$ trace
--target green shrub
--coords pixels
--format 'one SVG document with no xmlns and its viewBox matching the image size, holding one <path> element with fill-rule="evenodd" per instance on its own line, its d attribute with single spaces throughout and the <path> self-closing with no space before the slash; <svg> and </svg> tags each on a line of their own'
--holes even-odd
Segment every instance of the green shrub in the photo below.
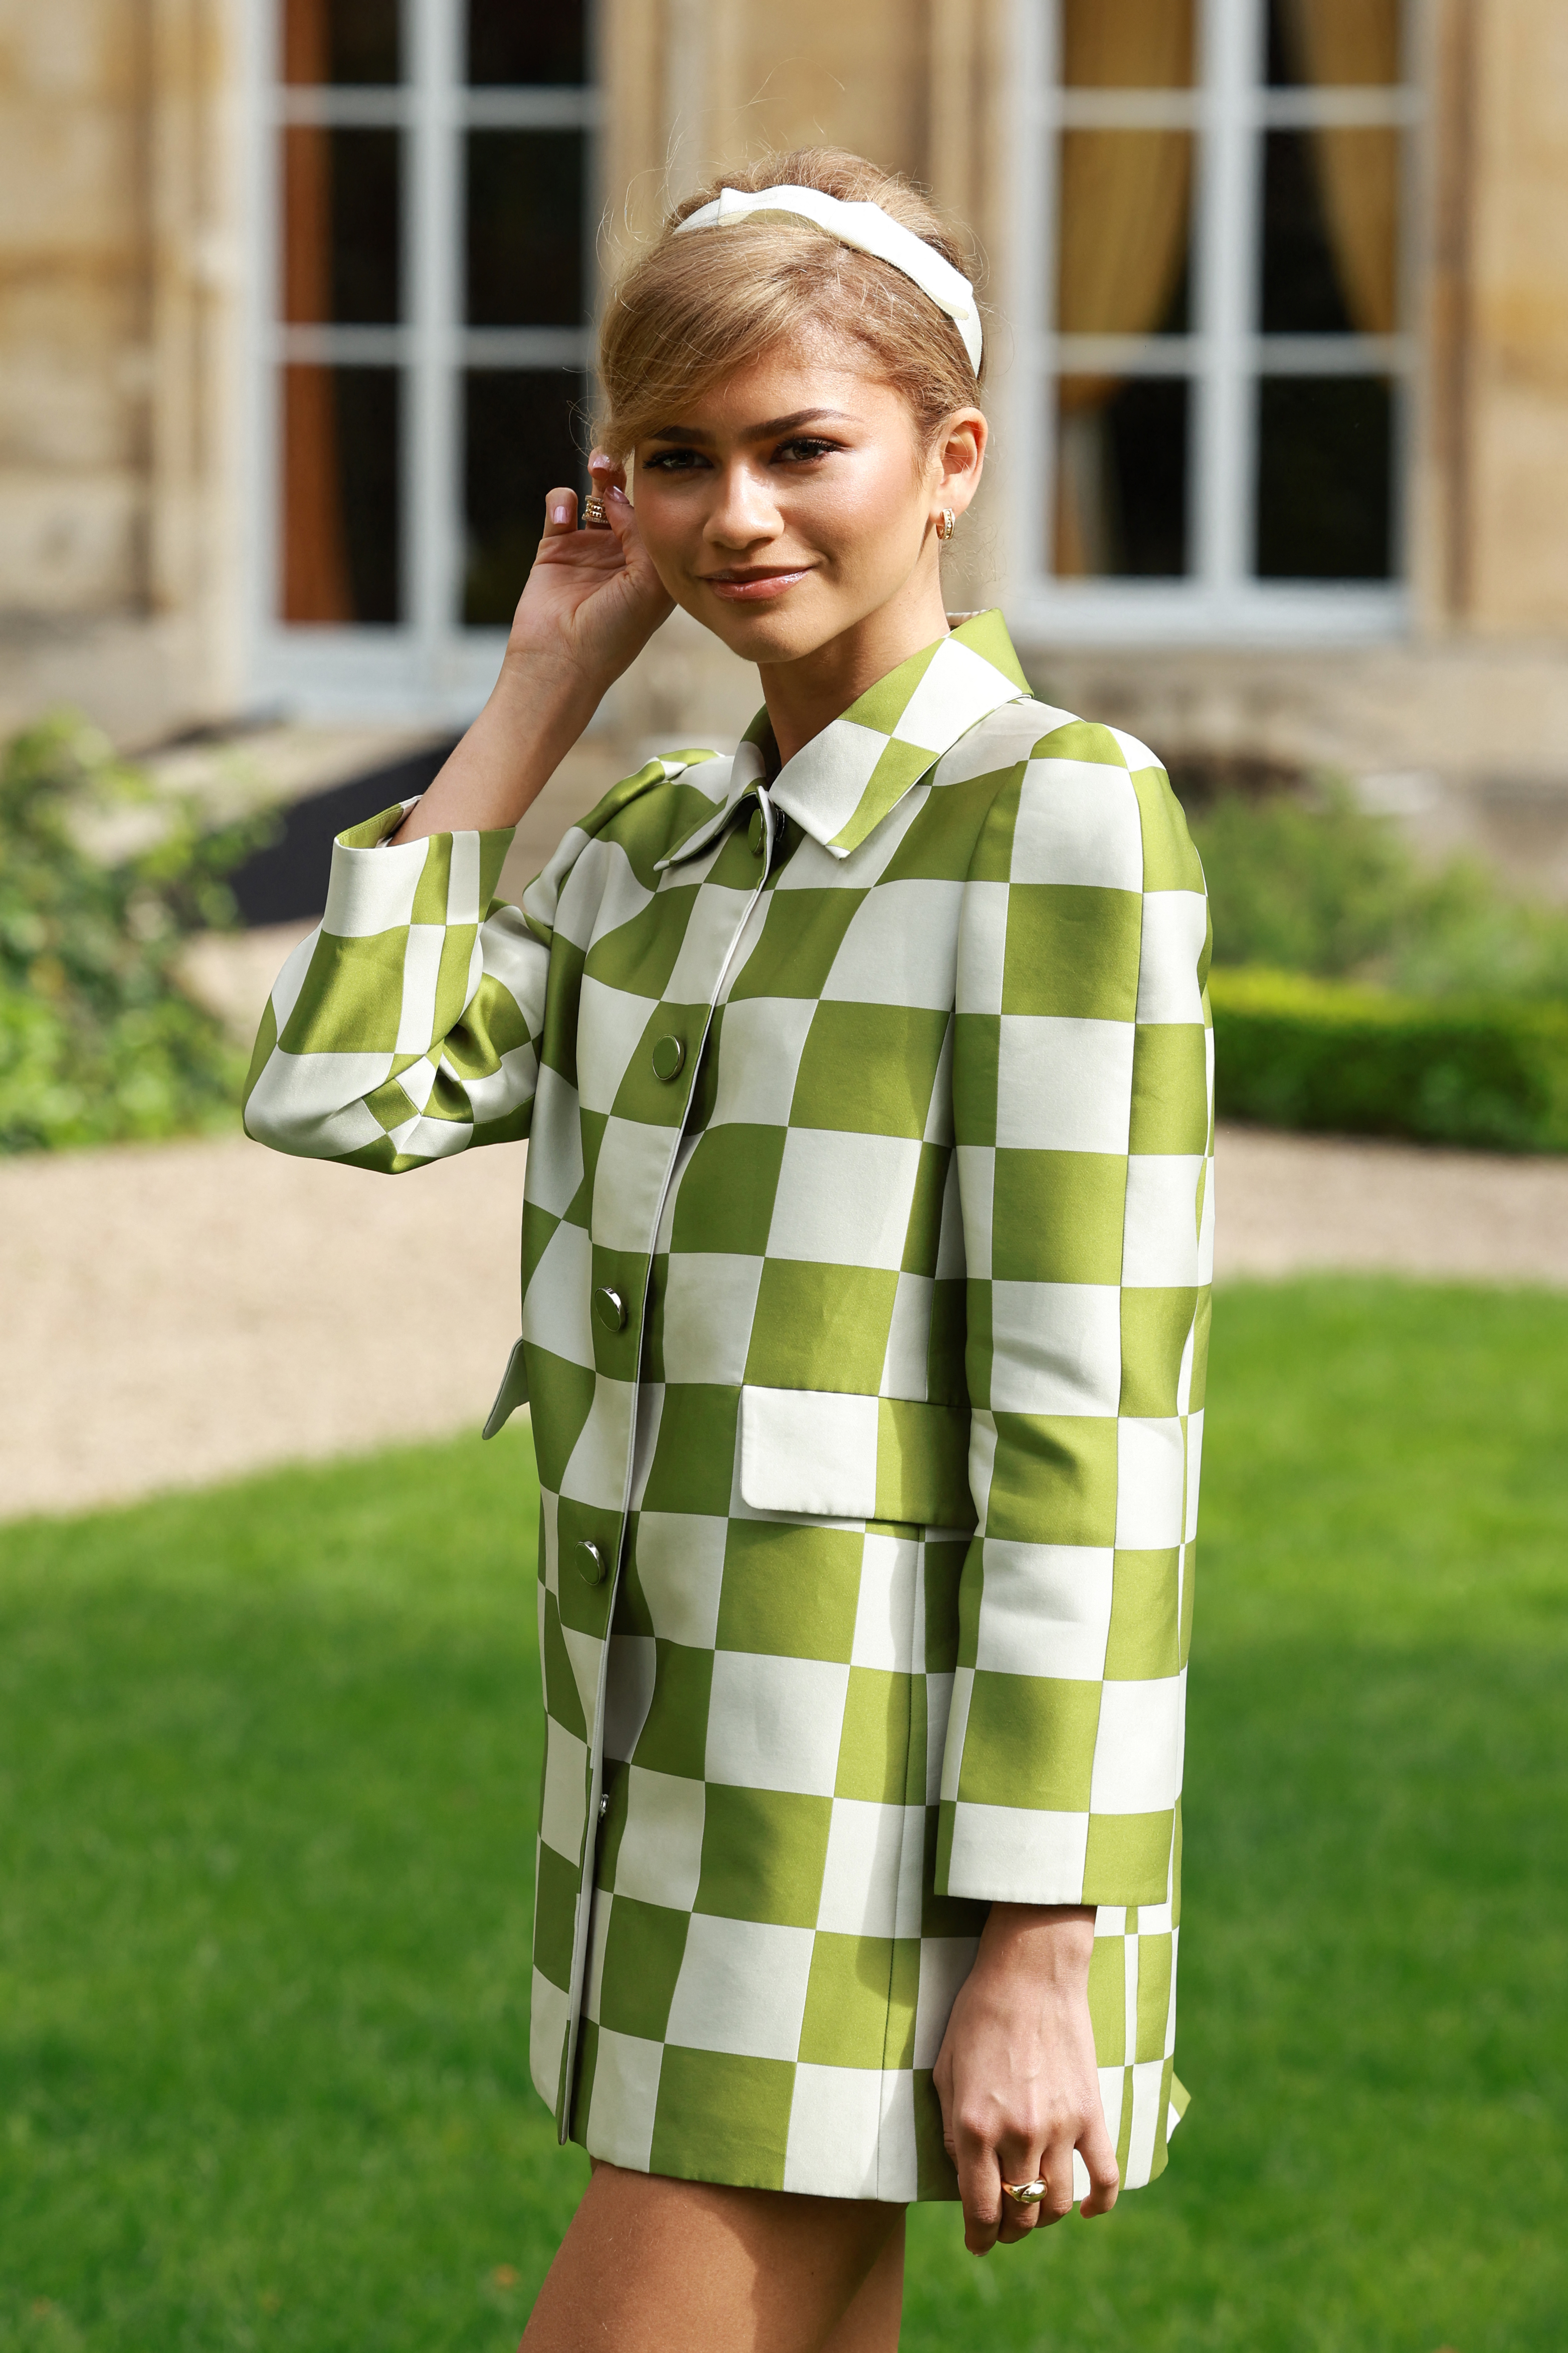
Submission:
<svg viewBox="0 0 1568 2353">
<path fill-rule="evenodd" d="M 57 718 L 16 736 L 0 755 L 0 1153 L 163 1136 L 226 1120 L 237 1102 L 244 1067 L 217 1018 L 188 995 L 177 977 L 181 953 L 193 933 L 232 926 L 236 909 L 224 878 L 264 833 L 267 823 L 252 818 L 210 830 L 195 797 L 160 795 L 141 773 L 116 760 L 106 740 L 77 721 Z M 118 860 L 92 841 L 128 818 L 144 844 Z"/>
<path fill-rule="evenodd" d="M 1421 869 L 1391 819 L 1358 809 L 1342 780 L 1320 779 L 1314 797 L 1277 789 L 1258 796 L 1226 790 L 1198 801 L 1189 812 L 1192 834 L 1204 862 L 1214 917 L 1215 962 L 1376 981 L 1405 996 L 1435 999 L 1510 998 L 1568 1002 L 1568 912 L 1513 896 L 1475 861 L 1455 859 L 1435 872 Z"/>
<path fill-rule="evenodd" d="M 1433 1003 L 1373 988 L 1267 969 L 1216 969 L 1211 975 L 1218 1114 L 1289 1128 L 1397 1135 L 1511 1151 L 1568 1151 L 1568 1007 L 1507 1003 Z"/>
<path fill-rule="evenodd" d="M 1459 860 L 1417 884 L 1409 916 L 1384 962 L 1388 984 L 1398 991 L 1419 997 L 1501 998 L 1568 1003 L 1568 915 L 1561 908 L 1510 896 L 1483 867 Z"/>
<path fill-rule="evenodd" d="M 1260 798 L 1227 792 L 1191 817 L 1191 830 L 1203 861 L 1210 895 L 1216 961 L 1331 975 L 1350 974 L 1389 951 L 1409 920 L 1414 878 L 1407 852 L 1390 825 L 1356 808 L 1343 786 L 1333 784 L 1318 806 L 1293 794 L 1275 793 Z"/>
</svg>

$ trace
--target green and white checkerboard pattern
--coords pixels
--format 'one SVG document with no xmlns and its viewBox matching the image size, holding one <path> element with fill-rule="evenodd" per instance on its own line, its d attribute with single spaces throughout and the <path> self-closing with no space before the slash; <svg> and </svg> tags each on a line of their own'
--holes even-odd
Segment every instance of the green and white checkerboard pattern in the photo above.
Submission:
<svg viewBox="0 0 1568 2353">
<path fill-rule="evenodd" d="M 1108 2118 L 1130 2186 L 1158 2172 L 1184 2096 L 1173 2076 L 1183 1722 L 1212 1250 L 1212 1087 L 1203 875 L 1163 773 L 1141 744 L 1032 701 L 997 615 L 984 615 L 899 668 L 774 776 L 765 723 L 727 761 L 691 752 L 652 762 L 572 830 L 518 911 L 492 899 L 508 835 L 456 835 L 385 849 L 397 810 L 342 838 L 322 927 L 285 965 L 258 1039 L 246 1118 L 277 1147 L 391 1171 L 526 1133 L 522 1335 L 498 1412 L 530 1398 L 543 1497 L 539 1620 L 547 1710 L 532 1992 L 533 2079 L 567 2132 L 605 2158 L 679 2176 L 892 2200 L 953 2195 L 930 2072 L 989 1901 L 1089 1902 L 1100 1906 L 1090 1994 Z"/>
</svg>

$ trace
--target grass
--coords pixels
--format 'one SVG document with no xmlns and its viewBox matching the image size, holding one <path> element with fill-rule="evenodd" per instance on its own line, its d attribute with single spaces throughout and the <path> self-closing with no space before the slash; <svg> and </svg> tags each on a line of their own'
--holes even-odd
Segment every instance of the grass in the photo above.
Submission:
<svg viewBox="0 0 1568 2353">
<path fill-rule="evenodd" d="M 540 1744 L 527 1583 L 534 1521 L 526 1448 L 510 1435 L 268 1477 L 89 1519 L 0 1530 L 0 2349 L 13 2353 L 501 2353 L 511 2347 L 583 2178 L 525 2084 L 529 1827 Z M 1216 1315 L 1198 1629 L 1192 1689 L 1181 2069 L 1195 2096 L 1165 2178 L 1115 2215 L 973 2264 L 948 2209 L 912 2218 L 906 2353 L 1555 2353 L 1568 2338 L 1568 1789 L 1560 1730 L 1568 1638 L 1568 1300 L 1341 1282 L 1226 1292 Z"/>
</svg>

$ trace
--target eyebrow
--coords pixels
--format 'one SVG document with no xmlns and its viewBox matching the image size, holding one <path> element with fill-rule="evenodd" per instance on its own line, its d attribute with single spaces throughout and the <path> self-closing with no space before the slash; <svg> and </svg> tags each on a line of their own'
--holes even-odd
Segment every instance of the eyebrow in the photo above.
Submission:
<svg viewBox="0 0 1568 2353">
<path fill-rule="evenodd" d="M 849 421 L 847 413 L 826 407 L 813 407 L 746 428 L 739 438 L 745 441 L 757 441 L 771 438 L 813 422 L 832 419 Z M 657 430 L 647 438 L 657 441 L 687 441 L 696 444 L 711 446 L 715 437 L 701 428 L 686 426 L 673 426 Z"/>
</svg>

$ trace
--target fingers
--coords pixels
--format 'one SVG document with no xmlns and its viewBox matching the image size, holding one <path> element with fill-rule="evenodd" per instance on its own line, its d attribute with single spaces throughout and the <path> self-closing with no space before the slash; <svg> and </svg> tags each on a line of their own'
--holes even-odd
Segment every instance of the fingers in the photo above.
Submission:
<svg viewBox="0 0 1568 2353">
<path fill-rule="evenodd" d="M 1015 2244 L 1035 2231 L 1050 2227 L 1071 2215 L 1074 2206 L 1073 2147 L 1070 2140 L 1063 2139 L 1028 2161 L 1014 2160 L 1010 2154 L 1005 2155 L 998 2166 L 1001 2213 L 995 2242 L 1002 2244 Z M 1037 2199 L 1026 2203 L 1011 2197 L 1005 2185 L 1041 2182 L 1046 2186 Z M 1114 2185 L 1109 2193 L 1114 2200 Z"/>
<path fill-rule="evenodd" d="M 1089 2189 L 1079 2211 L 1088 2219 L 1110 2211 L 1116 2202 L 1120 2186 L 1119 2171 L 1102 2109 L 1096 2108 L 1078 2141 L 1078 2150 L 1089 2177 Z"/>
<path fill-rule="evenodd" d="M 627 575 L 660 610 L 661 619 L 673 609 L 674 599 L 647 551 L 639 531 L 636 511 L 626 492 L 625 466 L 596 448 L 588 459 L 595 496 L 604 506 L 604 524 L 614 536 L 616 550 Z"/>
<path fill-rule="evenodd" d="M 985 2255 L 1004 2233 L 1005 2201 L 1001 2189 L 1002 2178 L 994 2147 L 974 2137 L 959 2133 L 953 2153 L 963 2214 L 965 2246 L 973 2254 Z"/>
<path fill-rule="evenodd" d="M 995 2145 L 949 2127 L 944 2102 L 944 2140 L 957 2168 L 964 2218 L 966 2247 L 976 2255 L 988 2253 L 993 2245 L 1016 2243 L 1033 2231 L 1062 2221 L 1073 2211 L 1075 2201 L 1075 2153 L 1085 2170 L 1088 2187 L 1080 2210 L 1086 2219 L 1109 2212 L 1117 2201 L 1121 2179 L 1102 2114 L 1091 2116 L 1075 2144 L 1068 2134 L 1062 2134 L 1044 2150 L 1030 2154 L 1024 2141 L 1008 2139 Z M 1037 2203 L 1023 2204 L 1007 2194 L 1005 2184 L 1022 2184 L 1042 2179 L 1047 2186 Z"/>
<path fill-rule="evenodd" d="M 593 488 L 593 500 L 598 502 L 603 511 L 602 516 L 592 512 L 584 517 L 587 528 L 611 529 L 624 543 L 632 512 L 625 490 L 625 470 L 605 452 L 596 448 L 590 455 L 588 463 Z"/>
<path fill-rule="evenodd" d="M 1050 2178 L 1048 2164 L 1037 2143 L 1011 2137 L 999 2144 L 994 2154 L 1001 2183 L 1020 2185 Z M 1026 2205 L 1002 2191 L 1002 2221 L 999 2237 L 1002 2243 L 1015 2243 L 1042 2223 L 1058 2218 L 1049 2209 L 1049 2196 L 1054 2190 L 1054 2183 L 1045 2200 Z"/>
<path fill-rule="evenodd" d="M 1064 2136 L 1048 2147 L 1042 2157 L 1038 2173 L 1047 2183 L 1047 2190 L 1035 2212 L 1037 2227 L 1048 2227 L 1063 2220 L 1073 2211 L 1073 2144 L 1070 2137 Z"/>
<path fill-rule="evenodd" d="M 582 529 L 613 531 L 624 541 L 634 512 L 625 493 L 625 470 L 605 453 L 595 448 L 588 459 L 593 490 L 581 518 Z M 549 540 L 570 536 L 579 529 L 579 501 L 576 491 L 564 486 L 552 489 L 546 496 L 544 539 Z M 588 511 L 595 499 L 602 503 L 603 514 Z"/>
<path fill-rule="evenodd" d="M 570 487 L 560 487 L 552 490 L 546 496 L 544 539 L 559 538 L 575 532 L 577 525 L 577 493 Z"/>
</svg>

